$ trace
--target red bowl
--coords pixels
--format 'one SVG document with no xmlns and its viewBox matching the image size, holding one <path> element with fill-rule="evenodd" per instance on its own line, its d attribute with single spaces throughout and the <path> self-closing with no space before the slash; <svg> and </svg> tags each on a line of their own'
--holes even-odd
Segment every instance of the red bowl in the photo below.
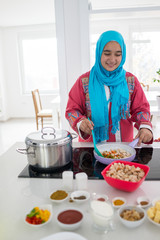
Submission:
<svg viewBox="0 0 160 240">
<path fill-rule="evenodd" d="M 145 179 L 149 171 L 150 167 L 146 165 L 130 162 L 117 160 L 108 165 L 101 173 L 106 182 L 113 187 L 123 191 L 130 192 L 132 192 L 136 190 L 142 183 Z M 140 181 L 136 182 L 132 182 L 121 180 L 106 176 L 106 173 L 114 163 L 123 163 L 125 165 L 129 165 L 133 166 L 134 165 L 135 167 L 139 167 L 144 170 L 145 174 L 143 178 Z"/>
</svg>

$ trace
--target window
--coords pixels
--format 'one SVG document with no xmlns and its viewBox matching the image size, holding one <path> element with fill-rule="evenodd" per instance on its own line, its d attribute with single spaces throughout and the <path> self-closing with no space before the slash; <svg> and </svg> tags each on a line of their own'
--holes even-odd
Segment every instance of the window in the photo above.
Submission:
<svg viewBox="0 0 160 240">
<path fill-rule="evenodd" d="M 125 30 L 121 29 L 115 28 L 115 23 L 119 21 L 114 19 L 113 29 L 121 32 L 125 40 L 127 50 L 126 53 L 127 53 L 126 62 L 123 68 L 132 73 L 137 77 L 139 81 L 144 83 L 145 85 L 149 85 L 149 90 L 155 90 L 160 89 L 160 83 L 152 81 L 155 78 L 160 78 L 156 72 L 160 69 L 160 43 L 159 45 L 160 34 L 159 27 L 155 25 L 153 30 L 151 30 L 152 25 L 148 26 L 145 25 L 145 21 L 141 21 L 143 26 L 143 29 L 136 24 L 135 24 L 134 20 L 130 19 L 131 20 L 127 22 L 119 19 L 120 26 L 121 24 Z M 94 66 L 95 60 L 95 53 L 96 43 L 100 35 L 103 31 L 110 30 L 105 20 L 104 21 L 98 22 L 94 21 L 90 23 L 90 59 L 91 57 L 90 63 L 90 67 Z M 96 32 L 92 26 L 97 26 Z"/>
<path fill-rule="evenodd" d="M 32 33 L 28 36 L 20 38 L 19 45 L 20 60 L 22 88 L 23 93 L 30 93 L 34 89 L 38 88 L 41 92 L 48 93 L 58 93 L 59 87 L 58 71 L 57 54 L 57 45 L 56 38 L 51 35 L 52 34 L 44 36 L 44 32 L 43 34 L 39 34 L 35 36 Z"/>
<path fill-rule="evenodd" d="M 159 62 L 160 64 L 160 47 L 157 46 L 159 46 L 160 32 L 139 32 L 137 31 L 132 33 L 132 52 L 133 59 L 132 61 L 133 71 L 139 80 L 145 84 L 149 84 L 151 86 L 155 86 L 158 84 L 153 82 L 153 77 L 157 78 L 156 72 L 160 67 Z"/>
<path fill-rule="evenodd" d="M 106 1 L 102 1 L 90 0 L 89 16 L 90 30 L 90 67 L 94 66 L 95 60 L 95 52 L 96 42 L 101 33 L 108 30 L 115 30 L 120 32 L 124 38 L 126 45 L 126 62 L 123 68 L 132 73 L 137 77 L 139 81 L 150 86 L 149 90 L 158 90 L 155 88 L 160 88 L 160 84 L 157 82 L 153 83 L 153 78 L 158 78 L 158 74 L 156 73 L 160 67 L 160 46 L 159 42 L 160 36 L 160 4 L 156 1 L 146 0 L 145 3 L 139 3 L 139 1 L 130 3 L 127 0 L 123 1 L 111 1 L 106 3 Z"/>
</svg>

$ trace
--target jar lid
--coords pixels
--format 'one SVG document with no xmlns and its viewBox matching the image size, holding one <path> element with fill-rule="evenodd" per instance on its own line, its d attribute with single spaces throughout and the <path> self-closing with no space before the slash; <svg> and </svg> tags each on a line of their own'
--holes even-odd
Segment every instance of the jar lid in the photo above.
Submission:
<svg viewBox="0 0 160 240">
<path fill-rule="evenodd" d="M 54 128 L 50 127 L 46 127 L 39 131 L 33 132 L 28 135 L 27 136 L 25 140 L 26 145 L 27 144 L 34 145 L 44 144 L 51 145 L 61 144 L 69 142 L 72 138 L 71 134 L 68 131 L 64 130 L 59 130 L 61 129 L 55 130 Z"/>
</svg>

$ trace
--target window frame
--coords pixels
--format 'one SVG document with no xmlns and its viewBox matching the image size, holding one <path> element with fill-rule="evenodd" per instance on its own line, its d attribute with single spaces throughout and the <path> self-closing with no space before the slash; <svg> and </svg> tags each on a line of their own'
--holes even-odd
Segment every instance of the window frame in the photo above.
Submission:
<svg viewBox="0 0 160 240">
<path fill-rule="evenodd" d="M 41 39 L 50 38 L 55 38 L 56 40 L 56 36 L 53 30 L 39 30 L 37 31 L 32 31 L 22 32 L 17 34 L 17 41 L 18 47 L 17 45 L 18 55 L 19 67 L 20 83 L 21 91 L 22 95 L 26 95 L 30 94 L 30 91 L 27 91 L 25 88 L 25 75 L 24 66 L 23 49 L 23 40 Z M 49 90 L 50 89 L 46 90 L 41 90 L 42 95 L 43 94 L 47 94 L 58 95 L 59 93 L 59 89 L 53 89 Z M 58 82 L 59 80 L 59 70 L 58 72 Z M 58 63 L 58 54 L 57 56 L 57 65 Z"/>
<path fill-rule="evenodd" d="M 136 41 L 133 40 L 132 37 L 133 32 L 137 32 L 141 31 L 142 33 L 142 28 L 140 26 L 136 25 L 135 25 L 130 26 L 129 31 L 129 44 L 130 42 L 129 46 L 130 46 L 128 50 L 129 50 L 129 55 L 133 56 L 132 55 L 132 53 L 133 47 L 132 49 L 132 44 L 136 42 Z M 143 32 L 156 32 L 154 31 L 160 32 L 160 24 L 156 24 L 153 26 L 144 24 L 143 27 Z M 157 83 L 156 86 L 153 86 L 149 85 L 149 90 L 152 91 L 160 91 L 160 84 Z M 133 58 L 130 58 L 129 63 L 129 67 L 133 73 Z M 155 19 L 155 23 L 157 22 Z M 144 21 L 145 23 L 145 20 Z M 159 67 L 160 69 L 160 66 Z M 158 69 L 157 70 L 158 72 Z"/>
</svg>

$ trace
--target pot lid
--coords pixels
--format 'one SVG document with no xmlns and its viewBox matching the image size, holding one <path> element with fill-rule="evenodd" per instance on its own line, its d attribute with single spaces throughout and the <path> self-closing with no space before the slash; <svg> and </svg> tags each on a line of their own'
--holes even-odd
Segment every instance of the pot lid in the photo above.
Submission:
<svg viewBox="0 0 160 240">
<path fill-rule="evenodd" d="M 46 127 L 39 131 L 33 132 L 29 134 L 26 138 L 25 142 L 30 142 L 32 144 L 47 144 L 52 145 L 65 143 L 71 140 L 72 138 L 71 134 L 68 131 L 64 130 L 59 130 L 61 129 L 55 130 L 54 128 L 50 127 Z"/>
</svg>

